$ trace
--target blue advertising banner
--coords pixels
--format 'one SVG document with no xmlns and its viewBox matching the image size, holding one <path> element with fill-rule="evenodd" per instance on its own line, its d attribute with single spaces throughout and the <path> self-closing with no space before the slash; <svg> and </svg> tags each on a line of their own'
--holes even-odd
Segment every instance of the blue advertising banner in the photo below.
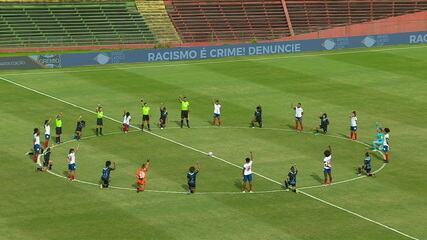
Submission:
<svg viewBox="0 0 427 240">
<path fill-rule="evenodd" d="M 411 33 L 405 33 L 337 38 L 307 40 L 254 44 L 242 44 L 202 47 L 193 47 L 162 49 L 154 49 L 132 50 L 108 52 L 83 53 L 75 54 L 49 55 L 34 55 L 27 58 L 31 60 L 30 68 L 35 68 L 39 67 L 50 68 L 58 68 L 125 63 L 163 62 L 168 61 L 197 60 L 231 57 L 248 56 L 275 54 L 285 54 L 315 51 L 327 51 L 340 49 L 357 48 L 366 48 L 405 44 L 418 44 L 427 43 L 427 32 L 415 32 Z M 10 69 L 14 64 L 3 64 Z M 4 66 L 0 64 L 0 69 Z M 0 63 L 3 61 L 0 57 Z M 8 62 L 11 62 L 9 57 Z"/>
</svg>

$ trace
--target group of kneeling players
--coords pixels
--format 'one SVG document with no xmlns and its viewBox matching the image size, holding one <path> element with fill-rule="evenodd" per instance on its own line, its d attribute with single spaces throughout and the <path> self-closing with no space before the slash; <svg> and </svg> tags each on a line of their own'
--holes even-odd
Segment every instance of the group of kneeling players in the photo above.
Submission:
<svg viewBox="0 0 427 240">
<path fill-rule="evenodd" d="M 51 134 L 50 129 L 51 119 L 44 121 L 44 141 L 42 147 L 40 140 L 40 132 L 39 128 L 35 128 L 33 132 L 33 147 L 32 151 L 28 153 L 36 164 L 37 170 L 46 171 L 52 169 L 53 163 L 50 158 L 51 152 L 49 145 Z M 383 152 L 385 162 L 389 162 L 389 137 L 390 129 L 377 127 L 377 133 L 371 149 Z M 242 169 L 242 192 L 252 192 L 252 175 L 253 153 L 250 151 L 250 157 L 245 158 L 245 162 Z M 332 148 L 329 146 L 324 152 L 323 166 L 324 178 L 324 184 L 328 185 L 332 183 Z M 141 192 L 145 190 L 147 181 L 147 174 L 150 167 L 150 160 L 147 160 L 136 172 L 136 191 Z M 296 165 L 292 165 L 283 185 L 286 191 L 297 192 L 296 187 L 298 170 Z M 116 163 L 107 160 L 101 174 L 100 188 L 109 188 L 111 171 L 116 170 Z M 188 193 L 195 193 L 196 189 L 196 178 L 200 170 L 198 163 L 196 166 L 191 166 L 187 173 Z M 184 125 L 184 120 L 188 128 L 190 128 L 189 119 L 190 104 L 186 97 L 179 97 L 178 100 L 181 104 L 181 129 Z M 68 170 L 68 177 L 71 181 L 75 180 L 76 160 L 77 149 L 71 148 L 67 156 Z M 303 124 L 303 116 L 304 112 L 301 103 L 290 106 L 295 112 L 295 130 L 301 133 L 304 129 Z M 150 108 L 147 103 L 141 99 L 141 108 L 142 120 L 141 129 L 143 132 L 146 122 L 147 130 L 151 131 L 150 124 Z M 362 166 L 356 168 L 358 174 L 364 174 L 368 176 L 373 176 L 371 162 L 371 157 L 368 150 L 365 154 Z M 317 134 L 321 133 L 326 134 L 328 130 L 329 120 L 327 113 L 323 113 L 319 115 L 320 123 L 318 127 L 314 128 L 314 133 Z M 97 117 L 96 122 L 96 136 L 103 135 L 103 121 L 104 115 L 102 106 L 98 105 L 95 111 Z M 54 120 L 55 128 L 55 144 L 61 144 L 62 126 L 63 113 L 59 113 Z M 214 111 L 212 125 L 221 126 L 221 105 L 218 100 L 213 101 Z M 357 140 L 357 122 L 356 111 L 350 113 L 350 139 Z M 255 110 L 250 126 L 254 128 L 256 123 L 261 128 L 263 127 L 262 114 L 262 108 L 259 104 Z M 158 126 L 161 130 L 166 127 L 168 115 L 166 107 L 162 104 L 160 108 L 160 114 Z M 76 128 L 73 138 L 78 141 L 82 136 L 82 131 L 86 124 L 80 115 L 76 122 Z M 122 128 L 123 132 L 128 133 L 130 127 L 131 117 L 129 111 L 124 111 L 123 117 Z"/>
</svg>

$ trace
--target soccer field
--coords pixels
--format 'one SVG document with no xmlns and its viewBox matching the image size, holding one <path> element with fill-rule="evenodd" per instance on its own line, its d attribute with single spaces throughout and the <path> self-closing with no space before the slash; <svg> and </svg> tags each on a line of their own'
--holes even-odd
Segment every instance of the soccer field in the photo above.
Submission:
<svg viewBox="0 0 427 240">
<path fill-rule="evenodd" d="M 366 50 L 359 50 L 186 62 L 122 65 L 46 70 L 0 71 L 1 176 L 0 205 L 0 239 L 275 239 L 423 239 L 427 237 L 427 186 L 425 172 L 427 168 L 425 144 L 427 132 L 425 125 L 427 97 L 427 45 L 404 46 Z M 35 171 L 34 163 L 24 154 L 32 147 L 32 132 L 35 127 L 42 128 L 45 119 L 53 118 L 63 112 L 63 143 L 52 149 L 53 169 L 51 173 Z M 374 139 L 376 122 L 391 129 L 391 159 L 389 164 L 383 164 L 381 153 L 373 153 L 374 177 L 356 176 L 355 168 L 363 163 L 365 151 Z M 77 157 L 77 181 L 71 182 L 66 179 L 68 149 L 77 147 L 77 142 L 72 140 L 77 118 L 81 115 L 86 122 Z M 241 193 L 241 168 L 250 151 L 254 151 L 254 193 Z M 147 158 L 152 160 L 146 192 L 136 193 L 134 189 L 135 171 Z M 333 186 L 323 186 L 323 152 L 329 144 L 333 150 Z M 281 185 L 292 164 L 298 165 L 298 193 L 283 191 Z M 118 167 L 112 174 L 110 189 L 99 189 L 99 181 L 105 160 L 115 161 Z M 187 96 L 190 102 L 190 128 L 180 128 L 180 104 L 177 96 Z M 186 172 L 198 162 L 201 169 L 197 179 L 197 193 L 187 195 Z M 151 132 L 141 132 L 140 97 L 151 106 Z M 289 106 L 302 102 L 304 110 L 304 132 L 299 133 L 294 130 L 294 110 Z M 95 137 L 96 117 L 94 113 L 97 104 L 102 104 L 106 116 L 104 120 L 104 136 Z M 331 123 L 327 135 L 314 135 L 312 129 L 319 125 L 319 114 L 327 112 Z M 349 113 L 356 110 L 359 122 L 358 141 L 349 140 Z M 221 101 L 223 127 L 211 126 L 214 98 Z M 256 105 L 263 105 L 264 128 L 249 128 Z M 156 127 L 161 103 L 168 108 L 169 120 L 166 129 Z M 132 130 L 127 134 L 120 132 L 123 110 L 132 113 Z M 206 152 L 214 152 L 212 158 Z"/>
</svg>

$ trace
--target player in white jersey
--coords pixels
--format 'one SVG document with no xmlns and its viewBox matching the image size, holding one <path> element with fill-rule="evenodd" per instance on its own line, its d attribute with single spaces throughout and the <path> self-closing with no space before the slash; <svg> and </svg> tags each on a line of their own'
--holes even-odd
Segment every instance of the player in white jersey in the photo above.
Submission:
<svg viewBox="0 0 427 240">
<path fill-rule="evenodd" d="M 382 149 L 382 150 L 384 154 L 384 161 L 387 162 L 389 161 L 390 142 L 390 129 L 388 128 L 384 128 L 384 134 L 385 132 L 384 139 Z"/>
<path fill-rule="evenodd" d="M 356 115 L 356 111 L 352 111 L 350 115 L 350 139 L 355 140 L 357 140 L 357 128 L 358 120 Z"/>
<path fill-rule="evenodd" d="M 76 149 L 72 148 L 69 150 L 69 154 L 67 155 L 68 171 L 68 179 L 72 181 L 76 180 L 75 179 L 76 161 L 76 153 L 78 150 L 78 145 Z"/>
<path fill-rule="evenodd" d="M 131 119 L 131 116 L 129 112 L 124 111 L 123 118 L 123 131 L 124 133 L 128 133 Z"/>
<path fill-rule="evenodd" d="M 250 152 L 250 157 L 247 157 L 245 160 L 245 164 L 243 165 L 242 174 L 243 179 L 242 186 L 242 191 L 243 193 L 248 192 L 252 193 L 252 172 L 253 158 L 253 154 L 254 153 Z"/>
<path fill-rule="evenodd" d="M 332 151 L 330 146 L 328 146 L 328 149 L 324 151 L 324 155 L 323 164 L 324 180 L 324 184 L 328 184 L 328 185 L 332 183 Z"/>
<path fill-rule="evenodd" d="M 40 132 L 38 128 L 35 128 L 33 131 L 33 161 L 36 162 L 39 154 L 40 154 L 41 149 L 40 144 Z"/>
<path fill-rule="evenodd" d="M 220 105 L 219 100 L 215 100 L 213 104 L 214 105 L 214 109 L 213 120 L 212 125 L 219 126 L 221 126 L 221 103 Z"/>
<path fill-rule="evenodd" d="M 45 135 L 45 140 L 43 145 L 43 149 L 46 149 L 48 147 L 51 134 L 51 126 L 50 128 L 51 119 L 47 120 L 45 120 L 44 125 L 45 132 L 44 137 Z"/>
<path fill-rule="evenodd" d="M 304 113 L 301 103 L 299 103 L 295 106 L 291 105 L 291 108 L 295 110 L 295 129 L 300 132 L 303 131 L 303 111 Z"/>
</svg>

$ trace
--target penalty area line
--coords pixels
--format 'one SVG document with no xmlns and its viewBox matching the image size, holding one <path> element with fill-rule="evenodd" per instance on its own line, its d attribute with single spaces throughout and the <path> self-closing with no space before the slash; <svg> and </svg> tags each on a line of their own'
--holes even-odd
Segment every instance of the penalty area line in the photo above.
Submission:
<svg viewBox="0 0 427 240">
<path fill-rule="evenodd" d="M 406 237 L 415 240 L 419 240 L 419 239 L 407 234 L 400 231 L 396 229 L 366 217 L 362 215 L 322 199 L 300 190 L 299 192 L 303 195 L 327 205 L 345 212 L 357 217 L 365 220 L 387 229 Z M 15 82 L 0 76 L 0 80 L 2 80 L 11 84 L 25 89 L 30 91 L 47 97 L 82 110 L 89 112 L 93 114 L 97 114 L 94 111 L 59 98 L 40 91 L 26 86 Z M 207 153 L 203 151 L 181 143 L 171 139 L 162 136 L 148 131 L 144 132 L 167 141 L 183 147 L 206 155 Z M 232 166 L 236 167 L 241 169 L 242 167 L 219 157 L 214 156 L 212 157 Z M 261 174 L 253 172 L 254 174 L 272 182 L 278 184 L 282 186 L 282 183 L 265 176 Z M 115 122 L 121 124 L 121 122 L 108 116 L 104 115 L 105 118 Z M 139 127 L 132 125 L 130 126 L 136 129 L 141 130 Z M 96 183 L 91 183 L 89 184 L 93 185 Z M 58 176 L 65 177 L 60 175 Z"/>
</svg>

